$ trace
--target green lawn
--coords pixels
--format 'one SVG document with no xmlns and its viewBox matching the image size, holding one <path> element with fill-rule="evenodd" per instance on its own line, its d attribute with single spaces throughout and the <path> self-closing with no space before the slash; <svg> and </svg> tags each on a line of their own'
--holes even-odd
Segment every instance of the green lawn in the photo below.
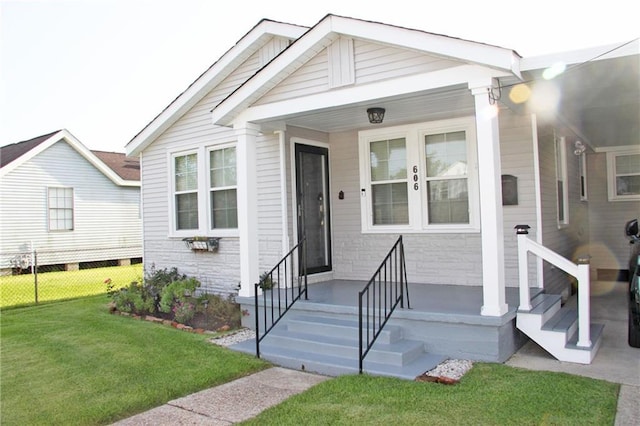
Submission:
<svg viewBox="0 0 640 426">
<path fill-rule="evenodd" d="M 160 405 L 172 399 L 232 380 L 267 367 L 266 363 L 253 357 L 233 352 L 209 343 L 206 336 L 189 333 L 165 326 L 109 314 L 107 309 L 108 297 L 104 295 L 2 311 L 0 334 L 1 380 L 0 409 L 2 425 L 82 425 L 105 424 Z"/>
<path fill-rule="evenodd" d="M 558 373 L 529 371 L 498 364 L 479 363 L 455 386 L 367 376 L 343 376 L 320 384 L 266 411 L 245 424 L 252 425 L 480 425 L 613 425 L 615 415 L 619 385 L 598 380 Z"/>
<path fill-rule="evenodd" d="M 68 299 L 106 293 L 107 285 L 104 280 L 110 278 L 113 284 L 118 288 L 128 285 L 133 281 L 141 281 L 143 274 L 143 264 L 134 265 L 86 269 L 75 271 L 53 272 L 41 273 L 37 274 L 38 284 L 38 301 L 42 302 L 55 300 Z M 35 292 L 34 275 L 27 274 L 11 276 L 0 276 L 0 308 L 21 305 L 33 304 L 35 300 Z"/>
</svg>

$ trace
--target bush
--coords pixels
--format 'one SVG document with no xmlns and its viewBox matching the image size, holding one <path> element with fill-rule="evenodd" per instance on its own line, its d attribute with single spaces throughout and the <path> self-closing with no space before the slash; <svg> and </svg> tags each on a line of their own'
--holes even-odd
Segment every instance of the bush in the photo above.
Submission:
<svg viewBox="0 0 640 426">
<path fill-rule="evenodd" d="M 221 328 L 235 329 L 241 327 L 241 314 L 239 305 L 234 301 L 232 296 L 225 298 L 218 295 L 204 294 L 196 298 L 195 293 L 200 286 L 200 282 L 196 279 L 179 273 L 176 268 L 156 270 L 154 266 L 145 275 L 144 283 L 133 282 L 128 286 L 115 291 L 109 280 L 107 280 L 108 293 L 112 300 L 116 310 L 139 315 L 152 314 L 187 325 L 210 330 L 217 330 Z"/>
</svg>

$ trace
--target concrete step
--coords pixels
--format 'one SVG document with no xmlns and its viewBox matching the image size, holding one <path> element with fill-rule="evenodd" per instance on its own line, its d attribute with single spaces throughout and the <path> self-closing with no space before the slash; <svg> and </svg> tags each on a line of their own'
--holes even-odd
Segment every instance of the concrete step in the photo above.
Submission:
<svg viewBox="0 0 640 426">
<path fill-rule="evenodd" d="M 353 339 L 358 339 L 359 329 L 359 324 L 357 320 L 350 320 L 321 316 L 297 315 L 287 319 L 287 327 L 290 331 L 294 331 L 322 335 Z M 388 325 L 383 329 L 378 337 L 377 341 L 384 343 L 392 343 L 402 339 L 402 331 L 400 327 Z"/>
</svg>

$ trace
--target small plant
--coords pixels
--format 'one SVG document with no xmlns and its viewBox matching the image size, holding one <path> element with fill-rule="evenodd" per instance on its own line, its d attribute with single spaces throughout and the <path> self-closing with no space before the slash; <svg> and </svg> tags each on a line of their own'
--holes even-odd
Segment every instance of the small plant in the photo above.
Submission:
<svg viewBox="0 0 640 426">
<path fill-rule="evenodd" d="M 170 312 L 175 305 L 180 302 L 185 303 L 187 299 L 193 295 L 196 289 L 200 286 L 200 282 L 194 278 L 187 278 L 176 281 L 174 281 L 162 289 L 160 296 L 160 300 L 159 305 L 160 311 L 166 313 Z"/>
<path fill-rule="evenodd" d="M 186 301 L 177 301 L 173 308 L 174 318 L 178 323 L 187 324 L 194 318 L 196 311 L 196 307 L 193 303 Z"/>
<path fill-rule="evenodd" d="M 272 274 L 268 272 L 265 272 L 260 275 L 259 280 L 259 286 L 262 290 L 266 290 L 271 289 L 276 286 L 277 282 L 273 281 Z"/>
<path fill-rule="evenodd" d="M 122 312 L 135 313 L 141 314 L 144 313 L 151 313 L 155 311 L 155 303 L 146 293 L 142 285 L 137 282 L 132 282 L 127 286 L 112 294 L 112 301 L 114 302 L 116 309 Z"/>
</svg>

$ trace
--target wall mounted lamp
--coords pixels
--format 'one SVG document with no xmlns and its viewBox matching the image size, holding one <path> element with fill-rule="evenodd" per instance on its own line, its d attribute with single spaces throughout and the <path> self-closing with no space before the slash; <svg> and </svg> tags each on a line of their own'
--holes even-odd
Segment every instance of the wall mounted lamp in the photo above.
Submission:
<svg viewBox="0 0 640 426">
<path fill-rule="evenodd" d="M 378 124 L 383 122 L 385 112 L 385 108 L 375 107 L 367 109 L 367 113 L 368 117 L 370 123 L 374 124 Z"/>
</svg>

